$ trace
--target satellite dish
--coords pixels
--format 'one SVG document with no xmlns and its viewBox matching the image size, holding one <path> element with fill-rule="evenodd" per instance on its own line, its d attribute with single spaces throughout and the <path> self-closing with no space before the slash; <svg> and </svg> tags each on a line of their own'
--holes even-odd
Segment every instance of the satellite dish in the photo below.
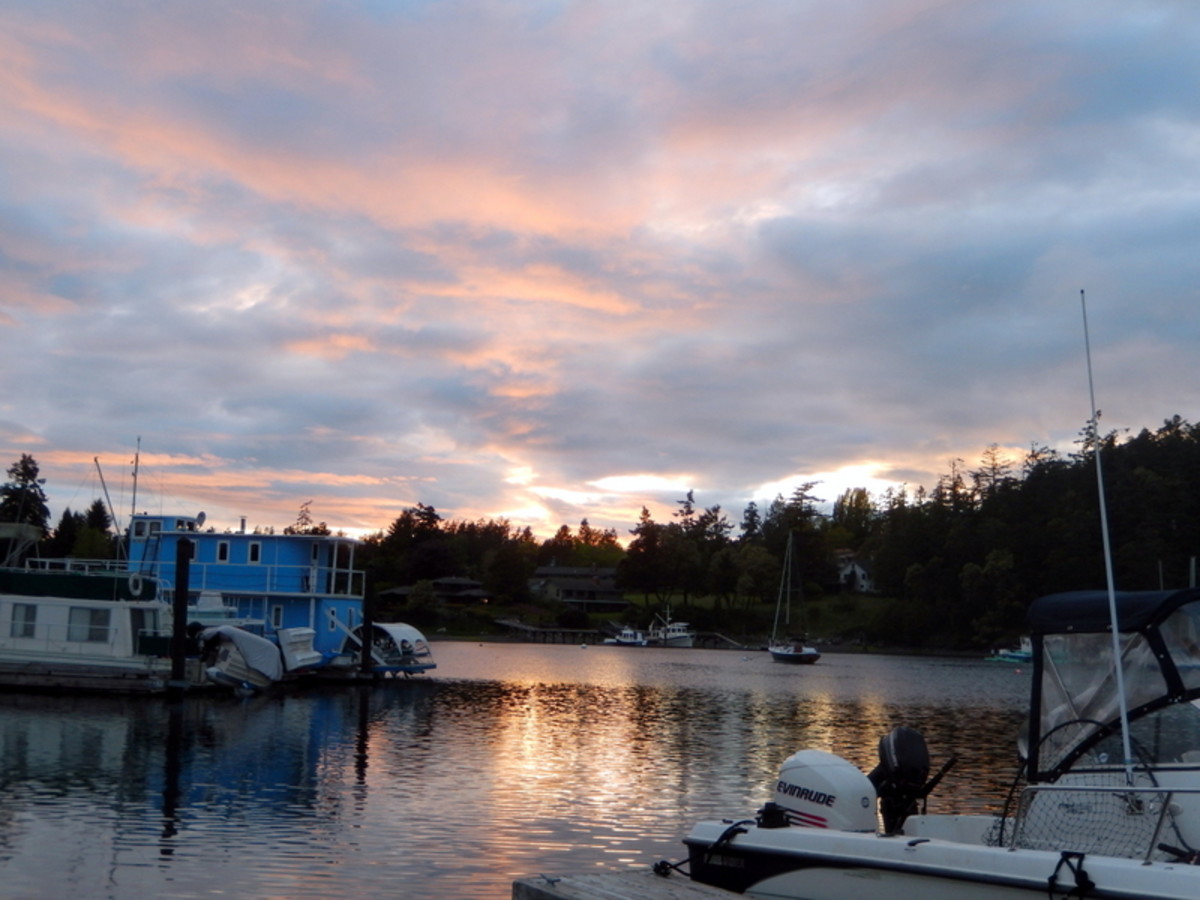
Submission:
<svg viewBox="0 0 1200 900">
<path fill-rule="evenodd" d="M 196 517 L 196 523 L 198 528 L 203 526 L 206 520 L 206 514 L 204 511 L 200 511 Z"/>
</svg>

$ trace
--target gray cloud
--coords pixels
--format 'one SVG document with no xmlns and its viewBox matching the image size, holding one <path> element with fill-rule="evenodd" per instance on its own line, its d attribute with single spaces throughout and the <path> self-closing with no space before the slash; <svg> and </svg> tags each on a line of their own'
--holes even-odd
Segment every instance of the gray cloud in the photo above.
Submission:
<svg viewBox="0 0 1200 900">
<path fill-rule="evenodd" d="M 543 532 L 584 519 L 626 534 L 643 502 L 669 516 L 678 485 L 739 518 L 743 503 L 793 481 L 851 466 L 853 474 L 928 485 L 958 456 L 972 462 L 987 444 L 1069 446 L 1087 415 L 1078 294 L 1087 288 L 1106 425 L 1141 429 L 1175 413 L 1194 419 L 1199 398 L 1185 377 L 1197 338 L 1197 133 L 1200 11 L 1175 3 L 936 3 L 919 0 L 782 7 L 774 3 L 538 4 L 498 7 L 468 1 L 431 4 L 357 4 L 9 5 L 0 15 L 0 53 L 7 61 L 0 111 L 0 322 L 8 338 L 0 432 L 8 457 L 33 451 L 53 481 L 71 483 L 95 453 L 123 460 L 140 434 L 165 502 L 286 523 L 302 501 L 315 497 L 318 517 L 347 527 L 376 528 L 419 499 L 456 518 L 524 514 Z M 595 486 L 614 477 L 656 476 L 630 493 Z"/>
</svg>

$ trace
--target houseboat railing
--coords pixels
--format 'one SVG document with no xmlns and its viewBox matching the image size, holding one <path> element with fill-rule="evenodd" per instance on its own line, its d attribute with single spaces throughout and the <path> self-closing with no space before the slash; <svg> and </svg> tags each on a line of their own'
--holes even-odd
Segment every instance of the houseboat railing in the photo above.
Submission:
<svg viewBox="0 0 1200 900">
<path fill-rule="evenodd" d="M 192 562 L 189 567 L 191 591 L 213 590 L 247 595 L 262 593 L 299 596 L 320 595 L 362 599 L 365 594 L 365 571 L 318 565 L 285 565 L 265 563 L 241 564 Z M 131 568 L 126 561 L 64 558 L 60 559 L 31 559 L 26 561 L 25 568 L 30 571 L 59 571 L 86 574 L 125 572 Z M 162 565 L 156 563 L 133 566 L 132 570 L 158 578 L 161 591 L 169 591 L 170 583 L 161 577 Z"/>
</svg>

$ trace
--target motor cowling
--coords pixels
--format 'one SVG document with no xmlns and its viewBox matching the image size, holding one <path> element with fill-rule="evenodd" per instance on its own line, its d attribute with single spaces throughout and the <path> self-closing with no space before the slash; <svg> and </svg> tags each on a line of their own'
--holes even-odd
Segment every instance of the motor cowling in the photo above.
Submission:
<svg viewBox="0 0 1200 900">
<path fill-rule="evenodd" d="M 773 815 L 787 824 L 859 832 L 872 832 L 876 830 L 875 789 L 866 775 L 853 764 L 833 754 L 821 750 L 807 749 L 796 753 L 783 762 L 775 788 Z"/>
<path fill-rule="evenodd" d="M 880 740 L 879 747 L 880 762 L 868 777 L 880 799 L 880 811 L 885 834 L 899 833 L 906 818 L 917 810 L 918 802 L 926 796 L 934 784 L 928 781 L 930 769 L 930 757 L 926 743 L 920 732 L 906 726 L 899 726 Z"/>
</svg>

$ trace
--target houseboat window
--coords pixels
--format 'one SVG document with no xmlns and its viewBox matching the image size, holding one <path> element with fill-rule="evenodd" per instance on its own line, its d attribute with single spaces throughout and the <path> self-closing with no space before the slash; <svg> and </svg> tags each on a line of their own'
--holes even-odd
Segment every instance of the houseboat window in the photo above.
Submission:
<svg viewBox="0 0 1200 900">
<path fill-rule="evenodd" d="M 16 638 L 30 638 L 35 637 L 37 607 L 33 604 L 13 603 L 10 636 Z"/>
<path fill-rule="evenodd" d="M 149 534 L 156 534 L 161 532 L 161 521 L 151 521 L 148 523 L 149 527 Z"/>
<path fill-rule="evenodd" d="M 248 553 L 248 563 L 259 563 L 261 560 L 261 543 L 256 541 L 249 544 Z"/>
<path fill-rule="evenodd" d="M 69 619 L 67 640 L 73 642 L 92 642 L 107 643 L 109 635 L 110 610 L 73 607 L 69 611 Z"/>
<path fill-rule="evenodd" d="M 217 545 L 217 562 L 228 562 L 230 554 L 230 546 L 228 541 L 220 541 Z"/>
<path fill-rule="evenodd" d="M 158 611 L 153 609 L 146 609 L 134 608 L 130 610 L 132 630 L 135 638 L 145 634 L 153 635 L 158 633 L 159 629 L 158 616 Z"/>
<path fill-rule="evenodd" d="M 135 537 L 144 537 L 146 533 L 146 527 L 147 523 L 142 520 L 134 522 L 134 530 L 133 532 Z"/>
<path fill-rule="evenodd" d="M 283 609 L 282 605 L 273 605 L 271 608 L 271 617 L 272 627 L 277 629 L 283 626 Z"/>
<path fill-rule="evenodd" d="M 318 544 L 314 542 L 311 548 L 311 558 L 314 563 L 318 561 L 320 548 Z"/>
</svg>

